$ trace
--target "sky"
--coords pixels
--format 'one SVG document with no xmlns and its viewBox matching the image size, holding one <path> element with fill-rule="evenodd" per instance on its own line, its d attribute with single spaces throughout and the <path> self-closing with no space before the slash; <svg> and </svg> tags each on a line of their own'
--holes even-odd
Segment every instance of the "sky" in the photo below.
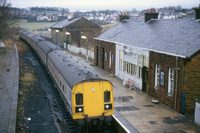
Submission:
<svg viewBox="0 0 200 133">
<path fill-rule="evenodd" d="M 78 11 L 76 10 L 82 11 L 101 10 L 107 10 L 105 9 L 116 10 L 121 10 L 119 11 L 127 10 L 131 10 L 134 8 L 137 10 L 141 10 L 151 8 L 159 8 L 171 6 L 175 6 L 179 5 L 183 8 L 191 8 L 199 6 L 200 0 L 8 0 L 12 5 L 12 7 L 24 8 L 31 7 L 36 7 L 34 6 L 43 7 L 60 7 L 67 8 L 71 11 Z"/>
</svg>

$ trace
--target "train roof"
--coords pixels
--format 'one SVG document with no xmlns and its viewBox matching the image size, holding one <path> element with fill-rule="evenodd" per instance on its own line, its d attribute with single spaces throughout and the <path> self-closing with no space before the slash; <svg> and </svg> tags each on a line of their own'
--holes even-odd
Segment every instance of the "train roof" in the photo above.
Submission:
<svg viewBox="0 0 200 133">
<path fill-rule="evenodd" d="M 35 34 L 36 36 L 31 37 L 31 39 L 34 43 L 38 43 L 40 41 L 44 41 L 45 39 Z"/>
<path fill-rule="evenodd" d="M 71 89 L 72 89 L 75 84 L 88 80 L 95 79 L 103 80 L 104 79 L 100 79 L 96 73 L 92 72 L 92 70 L 91 70 L 85 66 L 84 65 L 80 65 L 80 62 L 76 61 L 68 52 L 61 50 L 54 50 L 54 51 L 49 53 L 48 56 L 51 61 L 53 64 L 57 69 L 64 79 L 68 84 Z"/>
<path fill-rule="evenodd" d="M 51 42 L 49 41 L 42 41 L 38 42 L 37 46 L 41 48 L 42 51 L 46 54 L 51 51 L 56 49 L 60 49 L 60 48 Z"/>
<path fill-rule="evenodd" d="M 33 38 L 31 37 L 35 36 L 37 35 L 31 32 L 30 32 L 26 34 L 28 36 L 26 37 Z"/>
</svg>

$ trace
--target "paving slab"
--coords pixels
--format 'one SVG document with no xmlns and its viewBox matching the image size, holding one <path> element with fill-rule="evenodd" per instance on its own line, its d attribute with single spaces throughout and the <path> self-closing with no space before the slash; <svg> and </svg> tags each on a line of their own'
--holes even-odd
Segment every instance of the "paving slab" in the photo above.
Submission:
<svg viewBox="0 0 200 133">
<path fill-rule="evenodd" d="M 0 52 L 0 97 L 0 117 L 1 115 L 0 124 L 0 133 L 14 133 L 16 128 L 16 124 L 17 104 L 18 94 L 19 74 L 19 62 L 17 50 L 17 49 L 16 45 L 15 47 L 6 47 L 6 49 L 1 49 Z"/>
</svg>

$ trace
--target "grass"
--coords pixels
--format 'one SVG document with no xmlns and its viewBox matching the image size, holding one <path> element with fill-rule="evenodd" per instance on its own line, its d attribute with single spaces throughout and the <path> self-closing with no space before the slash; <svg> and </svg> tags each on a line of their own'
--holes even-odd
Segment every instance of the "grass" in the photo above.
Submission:
<svg viewBox="0 0 200 133">
<path fill-rule="evenodd" d="M 46 28 L 49 29 L 50 27 L 51 26 L 57 23 L 58 22 L 28 22 L 27 20 L 23 19 L 21 20 L 20 21 L 16 23 L 16 27 L 17 26 L 23 27 L 22 28 L 32 32 L 34 31 L 38 31 L 36 30 L 42 28 L 42 29 Z"/>
</svg>

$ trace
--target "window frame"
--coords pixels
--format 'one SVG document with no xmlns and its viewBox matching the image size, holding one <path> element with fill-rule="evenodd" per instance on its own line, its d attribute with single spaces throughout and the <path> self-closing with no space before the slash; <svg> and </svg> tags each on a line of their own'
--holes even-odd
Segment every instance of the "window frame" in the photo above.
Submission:
<svg viewBox="0 0 200 133">
<path fill-rule="evenodd" d="M 168 91 L 168 96 L 173 96 L 174 90 L 174 82 L 175 78 L 174 80 L 175 72 L 173 68 L 169 68 L 168 71 L 168 89 L 167 93 Z"/>
<path fill-rule="evenodd" d="M 155 69 L 155 88 L 157 88 L 158 89 L 160 85 L 160 65 L 158 64 L 156 64 Z"/>
<path fill-rule="evenodd" d="M 83 105 L 83 93 L 79 93 L 79 92 L 75 94 L 75 99 L 76 105 Z M 81 99 L 82 97 L 81 101 L 77 98 L 80 98 L 80 96 L 82 96 Z M 77 96 L 78 96 L 79 97 L 77 97 Z M 80 102 L 80 103 L 79 104 L 79 102 Z"/>
</svg>

